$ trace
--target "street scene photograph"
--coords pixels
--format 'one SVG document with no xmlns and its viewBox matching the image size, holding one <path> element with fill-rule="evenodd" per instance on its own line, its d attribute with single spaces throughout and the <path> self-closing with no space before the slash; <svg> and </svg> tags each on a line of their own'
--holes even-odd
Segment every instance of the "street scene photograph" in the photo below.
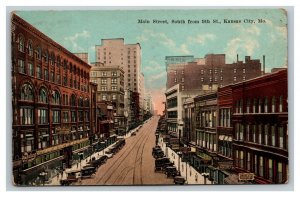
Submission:
<svg viewBox="0 0 300 197">
<path fill-rule="evenodd" d="M 11 58 L 10 62 L 11 110 L 10 136 L 12 141 L 11 168 L 12 184 L 18 187 L 83 186 L 224 185 L 283 184 L 289 183 L 288 64 L 288 10 L 278 8 L 260 9 L 156 9 L 143 10 L 108 9 L 88 10 L 15 10 L 10 13 L 9 25 Z"/>
</svg>

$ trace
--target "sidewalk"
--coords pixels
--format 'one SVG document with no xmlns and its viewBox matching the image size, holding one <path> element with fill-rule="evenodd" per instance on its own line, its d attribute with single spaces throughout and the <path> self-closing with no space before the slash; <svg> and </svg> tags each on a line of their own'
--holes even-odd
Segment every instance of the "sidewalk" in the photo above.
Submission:
<svg viewBox="0 0 300 197">
<path fill-rule="evenodd" d="M 71 168 L 68 168 L 63 171 L 63 172 L 58 174 L 58 176 L 55 176 L 44 184 L 47 185 L 60 185 L 60 180 L 66 179 L 67 177 L 67 172 L 74 170 L 79 170 L 83 167 L 87 165 L 87 164 L 93 156 L 94 157 L 97 159 L 99 159 L 104 153 L 106 151 L 116 143 L 116 142 L 107 147 L 105 149 L 98 152 L 93 153 L 93 154 L 85 159 L 81 160 L 82 161 L 74 164 L 73 164 Z M 131 130 L 125 135 L 123 136 L 125 140 L 126 139 L 129 138 L 133 132 L 135 132 L 138 128 L 139 130 L 139 125 L 138 127 Z"/>
<path fill-rule="evenodd" d="M 186 179 L 186 184 L 204 184 L 204 177 L 196 170 L 195 170 L 193 166 L 192 166 L 187 162 L 182 162 L 177 153 L 170 148 L 165 146 L 167 145 L 164 143 L 162 138 L 159 138 L 158 144 L 162 149 L 162 150 L 166 156 L 167 157 L 169 158 L 171 162 L 174 162 L 174 165 L 178 171 L 178 169 L 180 169 L 180 175 Z M 212 183 L 208 180 L 206 180 L 207 184 L 211 184 Z"/>
</svg>

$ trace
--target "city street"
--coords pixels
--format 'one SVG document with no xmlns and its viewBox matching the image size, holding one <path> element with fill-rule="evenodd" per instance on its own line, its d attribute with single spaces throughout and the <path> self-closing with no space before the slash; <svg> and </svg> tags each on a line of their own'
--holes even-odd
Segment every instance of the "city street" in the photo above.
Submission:
<svg viewBox="0 0 300 197">
<path fill-rule="evenodd" d="M 101 166 L 93 177 L 89 179 L 85 179 L 80 182 L 76 183 L 82 185 L 141 185 L 164 184 L 173 184 L 173 179 L 167 179 L 165 174 L 161 173 L 154 173 L 154 159 L 152 156 L 152 148 L 155 144 L 155 133 L 159 117 L 155 116 L 142 126 L 136 134 L 136 136 L 132 136 L 126 139 L 126 145 L 117 153 L 103 165 Z"/>
</svg>

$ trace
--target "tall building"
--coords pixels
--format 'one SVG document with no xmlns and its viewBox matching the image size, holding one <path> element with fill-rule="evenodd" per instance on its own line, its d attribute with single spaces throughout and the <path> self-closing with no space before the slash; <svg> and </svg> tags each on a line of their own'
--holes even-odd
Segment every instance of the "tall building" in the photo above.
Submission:
<svg viewBox="0 0 300 197">
<path fill-rule="evenodd" d="M 104 64 L 104 66 L 108 66 L 119 65 L 123 69 L 124 73 L 124 85 L 125 93 L 127 90 L 125 101 L 125 109 L 129 115 L 134 113 L 129 112 L 131 106 L 137 107 L 139 109 L 134 109 L 135 112 L 133 116 L 128 118 L 134 120 L 135 120 L 137 114 L 137 110 L 141 110 L 143 101 L 142 94 L 144 87 L 141 87 L 142 84 L 141 79 L 141 47 L 139 43 L 133 44 L 125 44 L 123 38 L 118 38 L 114 39 L 101 39 L 101 45 L 96 45 L 96 61 Z M 135 104 L 130 103 L 131 100 L 133 102 L 129 95 L 135 95 L 133 101 L 134 99 Z M 139 117 L 137 120 L 141 119 Z"/>
<path fill-rule="evenodd" d="M 245 57 L 245 62 L 237 60 L 237 62 L 229 64 L 225 64 L 225 54 L 208 54 L 204 58 L 193 59 L 186 59 L 188 60 L 193 60 L 189 62 L 184 62 L 176 63 L 172 62 L 167 65 L 167 89 L 177 84 L 181 85 L 183 90 L 215 90 L 219 87 L 222 87 L 229 84 L 247 80 L 261 75 L 261 64 L 259 60 L 252 60 L 249 55 Z"/>
<path fill-rule="evenodd" d="M 124 106 L 124 71 L 118 66 L 104 66 L 103 63 L 98 62 L 96 63 L 92 63 L 92 66 L 90 74 L 90 78 L 91 82 L 98 84 L 97 95 L 97 103 L 104 101 L 110 101 L 114 109 L 115 114 L 114 117 L 115 128 L 117 133 L 125 131 L 125 127 Z"/>
<path fill-rule="evenodd" d="M 96 103 L 95 94 L 96 88 L 95 84 L 91 84 L 89 74 L 91 66 L 73 54 L 18 16 L 13 14 L 11 20 L 11 27 L 12 77 L 12 106 L 13 166 L 14 180 L 16 184 L 36 185 L 41 172 L 46 174 L 45 180 L 56 175 L 55 169 L 69 167 L 79 153 L 86 157 L 89 155 L 93 137 L 96 131 L 96 122 L 95 117 Z"/>
<path fill-rule="evenodd" d="M 233 106 L 232 123 L 234 135 L 232 146 L 233 152 L 233 161 L 235 169 L 239 172 L 249 172 L 255 174 L 255 183 L 285 183 L 288 179 L 288 87 L 287 68 L 244 82 L 236 84 L 232 86 L 232 100 Z"/>
</svg>

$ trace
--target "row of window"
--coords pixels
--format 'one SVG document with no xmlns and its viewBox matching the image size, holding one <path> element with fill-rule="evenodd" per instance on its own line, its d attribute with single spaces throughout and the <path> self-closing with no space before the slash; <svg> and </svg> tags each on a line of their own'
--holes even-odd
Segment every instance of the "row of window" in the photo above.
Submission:
<svg viewBox="0 0 300 197">
<path fill-rule="evenodd" d="M 247 124 L 244 127 L 244 125 L 240 123 L 236 123 L 235 126 L 235 138 L 236 140 L 245 141 L 256 143 L 269 146 L 277 147 L 285 149 L 287 148 L 287 144 L 286 140 L 288 139 L 287 132 L 285 131 L 285 127 L 281 126 L 265 124 L 265 125 L 261 124 L 255 125 L 256 124 L 251 125 Z"/>
<path fill-rule="evenodd" d="M 243 99 L 236 101 L 235 108 L 235 113 L 270 113 L 283 112 L 283 101 L 283 96 L 275 97 L 277 96 L 273 96 L 270 98 L 266 97 L 262 98 L 248 98 L 246 101 L 246 110 L 244 109 L 243 100 Z M 284 111 L 288 111 L 286 110 L 284 110 Z"/>
<path fill-rule="evenodd" d="M 110 95 L 104 94 L 98 96 L 98 101 L 113 101 L 117 100 L 117 95 L 115 94 Z M 123 100 L 124 99 L 123 95 L 120 95 L 120 99 Z"/>
<path fill-rule="evenodd" d="M 82 121 L 89 122 L 90 120 L 90 116 L 89 111 L 65 111 L 57 110 L 53 109 L 55 110 L 51 110 L 52 122 L 50 123 L 61 123 L 61 121 L 65 123 L 72 122 L 84 122 Z M 20 125 L 31 125 L 35 124 L 35 120 L 34 109 L 35 108 L 22 106 L 19 113 Z M 47 124 L 50 122 L 49 117 L 49 111 L 48 109 L 38 108 L 37 111 L 38 124 Z M 62 113 L 62 117 L 61 119 L 61 115 Z"/>
<path fill-rule="evenodd" d="M 196 118 L 196 121 L 198 121 L 198 126 L 197 124 L 198 129 L 200 127 L 207 127 L 214 128 L 218 125 L 215 124 L 217 123 L 216 120 L 216 111 L 214 110 L 207 110 L 203 111 L 199 112 L 199 113 Z M 200 126 L 199 124 L 200 122 Z"/>
<path fill-rule="evenodd" d="M 101 71 L 101 76 L 108 76 L 109 73 L 110 75 L 111 76 L 115 76 L 116 77 L 117 76 L 117 72 L 115 71 L 107 72 L 109 71 L 103 71 L 102 73 Z M 91 71 L 91 77 L 101 77 L 96 75 L 98 74 L 96 73 L 100 73 L 96 71 Z"/>
<path fill-rule="evenodd" d="M 197 145 L 201 147 L 205 148 L 212 151 L 217 151 L 216 136 L 216 134 L 204 132 L 199 132 L 197 136 Z"/>
<path fill-rule="evenodd" d="M 26 83 L 22 85 L 21 90 L 21 95 L 20 99 L 23 101 L 31 101 L 33 102 L 35 97 L 33 88 L 30 84 Z M 61 103 L 61 94 L 57 91 L 59 90 L 53 90 L 51 96 L 50 95 L 51 100 L 51 104 L 58 105 L 62 104 L 67 105 L 69 104 L 69 99 L 68 95 L 64 94 L 63 95 L 63 103 Z M 77 103 L 76 97 L 73 93 L 70 98 L 70 102 L 71 106 L 76 106 L 76 105 L 78 102 L 78 106 L 83 107 L 89 107 L 90 103 L 88 98 L 83 99 L 83 97 L 79 97 L 78 101 Z M 48 103 L 48 93 L 46 89 L 47 88 L 42 87 L 39 89 L 38 96 L 38 102 L 41 103 Z"/>
<path fill-rule="evenodd" d="M 50 78 L 48 69 L 45 68 L 44 71 L 40 65 L 37 66 L 35 71 L 33 64 L 32 63 L 28 63 L 27 68 L 25 66 L 25 61 L 20 59 L 18 59 L 18 61 L 19 73 L 26 74 L 32 77 L 36 77 L 35 76 L 39 79 L 44 79 L 42 80 L 48 81 L 59 84 L 60 85 L 68 86 L 68 78 L 69 77 L 65 76 L 62 77 L 60 73 L 55 73 L 54 71 L 50 71 Z M 79 79 L 78 82 L 75 78 L 73 81 L 73 76 L 70 77 L 69 85 L 72 89 L 73 87 L 76 89 L 87 92 L 89 90 L 89 86 L 88 85 L 83 83 L 84 84 L 81 84 Z M 63 81 L 60 80 L 63 78 Z"/>
<path fill-rule="evenodd" d="M 236 150 L 235 155 L 235 165 L 248 171 L 253 173 L 258 176 L 268 179 L 273 182 L 277 183 L 281 183 L 285 182 L 284 177 L 286 177 L 286 172 L 284 172 L 283 167 L 286 164 L 282 163 L 270 158 L 266 158 L 262 156 L 241 150 Z"/>
<path fill-rule="evenodd" d="M 53 67 L 55 64 L 59 67 L 61 66 L 65 69 L 69 69 L 72 74 L 73 71 L 75 75 L 77 74 L 84 78 L 89 79 L 89 74 L 70 62 L 68 66 L 68 60 L 64 60 L 62 61 L 60 56 L 58 54 L 57 58 L 53 52 L 50 53 L 46 50 L 45 49 L 43 54 L 40 46 L 36 46 L 35 51 L 34 49 L 32 40 L 28 39 L 26 47 L 25 44 L 26 42 L 24 36 L 21 34 L 19 34 L 18 37 L 18 51 L 25 53 L 25 48 L 29 48 L 27 50 L 27 54 L 32 58 L 35 52 L 35 58 L 39 60 L 43 60 L 42 59 L 46 62 L 44 63 L 50 63 Z"/>
</svg>

